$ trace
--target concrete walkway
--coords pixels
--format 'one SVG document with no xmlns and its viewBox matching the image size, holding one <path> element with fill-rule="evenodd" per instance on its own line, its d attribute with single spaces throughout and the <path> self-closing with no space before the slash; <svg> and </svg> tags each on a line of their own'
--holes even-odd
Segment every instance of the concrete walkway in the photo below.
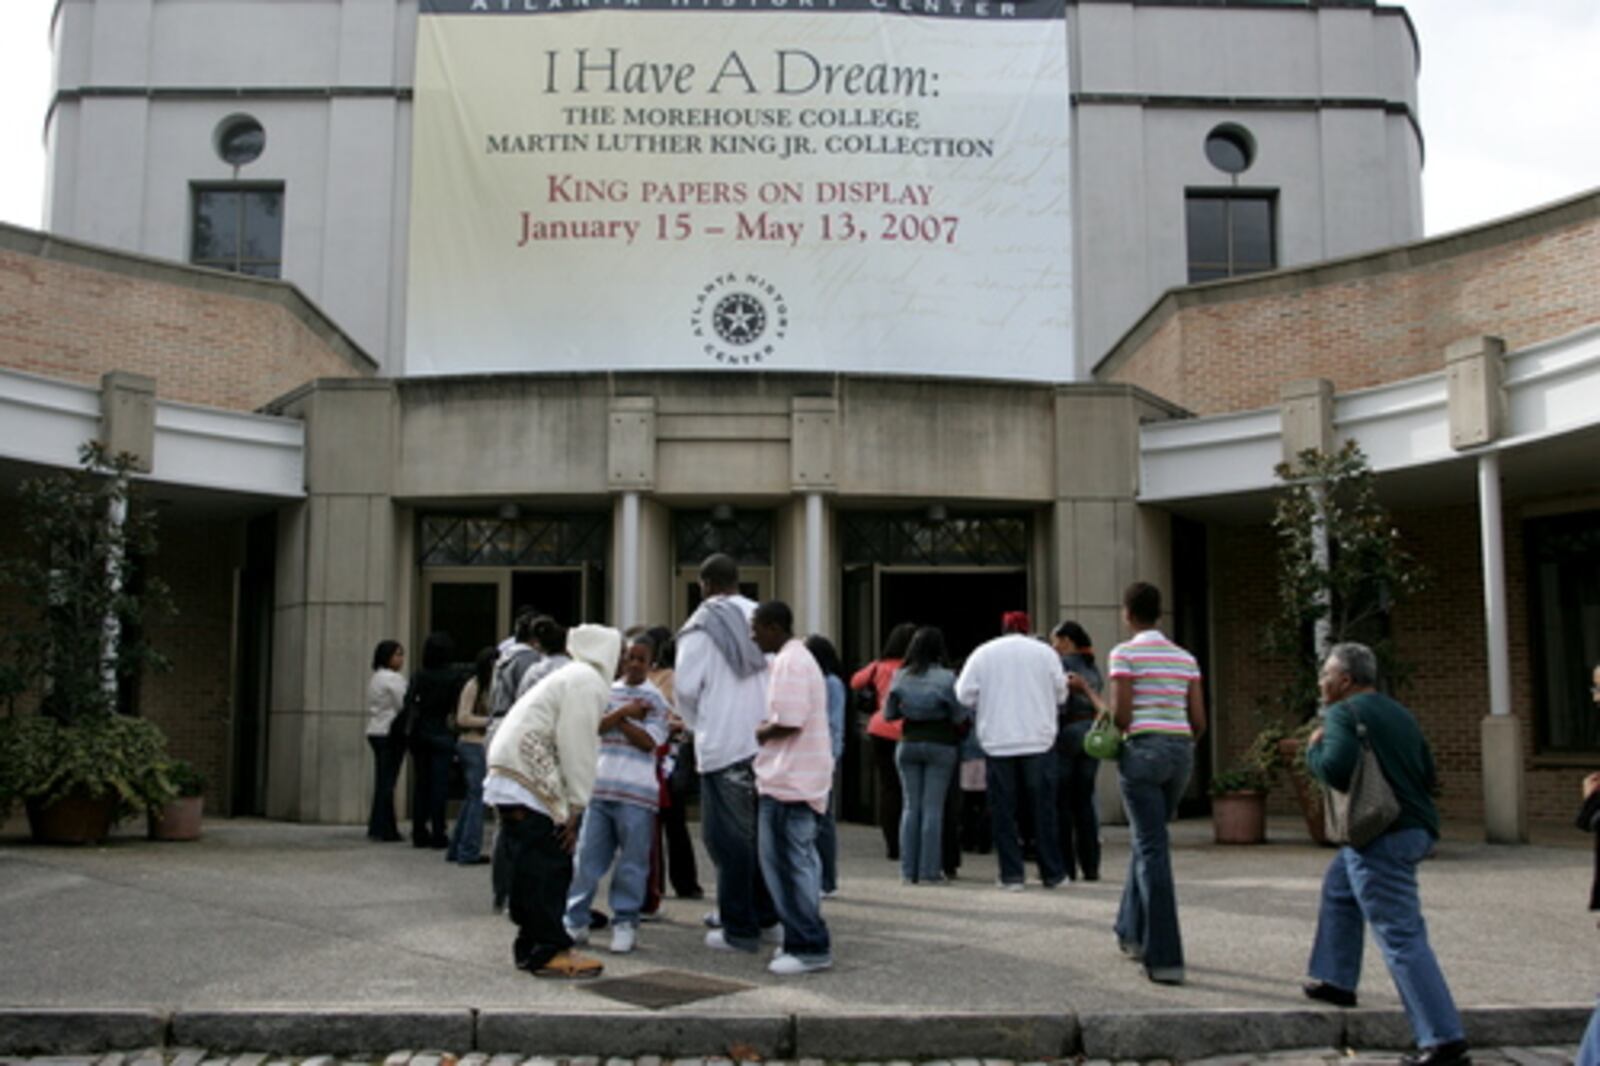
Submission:
<svg viewBox="0 0 1600 1066">
<path fill-rule="evenodd" d="M 994 858 L 968 856 L 959 881 L 944 887 L 903 886 L 872 829 L 844 826 L 840 896 L 824 906 L 837 948 L 835 970 L 794 980 L 771 977 L 758 957 L 712 953 L 701 945 L 706 902 L 667 900 L 662 922 L 644 926 L 636 954 L 609 957 L 604 933 L 595 938 L 609 977 L 702 976 L 734 983 L 726 992 L 655 1012 L 600 994 L 599 987 L 534 980 L 510 967 L 510 925 L 489 912 L 488 868 L 447 866 L 436 852 L 367 842 L 360 829 L 217 820 L 197 844 L 153 844 L 130 835 L 93 849 L 40 848 L 12 832 L 0 840 L 0 1007 L 22 1009 L 0 1017 L 0 1053 L 43 1049 L 8 1045 L 2 1033 L 51 1017 L 39 1008 L 130 1008 L 163 1022 L 162 1039 L 206 1048 L 309 1053 L 425 1046 L 472 1050 L 547 1050 L 605 1055 L 704 1054 L 739 1045 L 772 1057 L 883 1059 L 959 1057 L 1050 1058 L 1075 1051 L 1112 1059 L 1198 1056 L 1289 1047 L 1403 1047 L 1409 1042 L 1392 985 L 1370 942 L 1357 1012 L 1314 1009 L 1299 993 L 1327 851 L 1310 846 L 1295 822 L 1276 823 L 1265 847 L 1216 847 L 1207 822 L 1179 823 L 1174 851 L 1190 980 L 1179 988 L 1153 985 L 1118 953 L 1110 929 L 1127 860 L 1126 829 L 1107 827 L 1105 881 L 1013 894 L 996 890 Z M 1585 910 L 1591 857 L 1575 832 L 1574 846 L 1494 847 L 1448 837 L 1421 876 L 1431 937 L 1476 1044 L 1575 1044 L 1600 981 L 1595 921 Z M 304 1030 L 308 1010 L 346 1018 L 338 1045 L 306 1045 L 283 1034 Z M 254 1011 L 263 1047 L 191 1023 Z M 410 1016 L 423 1030 L 393 1029 Z M 430 1024 L 442 1039 L 417 1040 Z"/>
</svg>

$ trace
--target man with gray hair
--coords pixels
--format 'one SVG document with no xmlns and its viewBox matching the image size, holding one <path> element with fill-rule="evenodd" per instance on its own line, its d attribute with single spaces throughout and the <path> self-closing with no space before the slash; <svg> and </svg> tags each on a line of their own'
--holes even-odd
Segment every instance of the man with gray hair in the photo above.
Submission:
<svg viewBox="0 0 1600 1066">
<path fill-rule="evenodd" d="M 1438 815 L 1431 796 L 1437 780 L 1431 751 L 1413 715 L 1399 703 L 1376 690 L 1377 668 L 1372 649 L 1353 642 L 1332 646 L 1320 671 L 1319 686 L 1325 710 L 1324 722 L 1309 738 L 1306 763 L 1314 776 L 1334 789 L 1347 790 L 1362 753 L 1362 731 L 1399 803 L 1400 814 L 1379 836 L 1361 847 L 1342 846 L 1325 873 L 1316 933 L 1308 968 L 1312 981 L 1303 988 L 1307 997 L 1343 1007 L 1355 1007 L 1366 924 L 1370 924 L 1415 1035 L 1419 1052 L 1401 1059 L 1402 1066 L 1457 1066 L 1471 1062 L 1462 1023 L 1427 937 L 1417 886 L 1416 867 L 1432 850 L 1439 833 Z"/>
</svg>

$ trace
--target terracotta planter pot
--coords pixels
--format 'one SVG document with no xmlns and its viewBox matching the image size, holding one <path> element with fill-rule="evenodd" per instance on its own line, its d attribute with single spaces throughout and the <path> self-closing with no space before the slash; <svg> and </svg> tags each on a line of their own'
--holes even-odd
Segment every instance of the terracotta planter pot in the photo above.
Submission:
<svg viewBox="0 0 1600 1066">
<path fill-rule="evenodd" d="M 1321 790 L 1315 782 L 1305 775 L 1296 771 L 1295 766 L 1301 742 L 1295 738 L 1284 738 L 1278 742 L 1278 752 L 1281 765 L 1291 782 L 1310 837 L 1318 845 L 1327 846 Z"/>
<path fill-rule="evenodd" d="M 1262 791 L 1243 791 L 1219 794 L 1212 797 L 1212 812 L 1215 840 L 1219 844 L 1259 844 L 1265 842 L 1265 813 L 1266 793 Z"/>
<path fill-rule="evenodd" d="M 176 841 L 190 841 L 199 839 L 201 832 L 203 805 L 203 796 L 177 798 L 163 806 L 160 811 L 150 812 L 147 817 L 149 839 L 153 840 Z"/>
<path fill-rule="evenodd" d="M 116 796 L 87 796 L 76 793 L 47 804 L 31 799 L 25 804 L 33 840 L 37 843 L 52 844 L 88 844 L 103 841 L 109 836 L 117 810 Z"/>
</svg>

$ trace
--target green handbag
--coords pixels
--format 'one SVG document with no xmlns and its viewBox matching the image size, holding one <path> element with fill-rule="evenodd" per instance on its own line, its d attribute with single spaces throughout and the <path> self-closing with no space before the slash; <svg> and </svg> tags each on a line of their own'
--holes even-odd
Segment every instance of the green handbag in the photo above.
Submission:
<svg viewBox="0 0 1600 1066">
<path fill-rule="evenodd" d="M 1094 758 L 1102 760 L 1113 760 L 1118 757 L 1123 742 L 1121 734 L 1116 727 L 1111 713 L 1107 710 L 1098 714 L 1091 728 L 1084 736 L 1083 745 L 1085 753 Z"/>
</svg>

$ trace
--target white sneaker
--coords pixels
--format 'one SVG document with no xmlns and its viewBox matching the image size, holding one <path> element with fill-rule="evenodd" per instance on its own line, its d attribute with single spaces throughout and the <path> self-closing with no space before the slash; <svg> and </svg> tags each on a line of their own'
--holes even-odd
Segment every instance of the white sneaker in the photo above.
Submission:
<svg viewBox="0 0 1600 1066">
<path fill-rule="evenodd" d="M 836 898 L 839 894 L 839 890 L 836 888 L 832 890 L 825 890 L 820 893 L 820 896 L 823 900 Z"/>
<path fill-rule="evenodd" d="M 728 942 L 723 929 L 715 929 L 708 932 L 704 939 L 705 946 L 716 951 L 755 953 L 756 948 L 743 948 Z"/>
<path fill-rule="evenodd" d="M 573 927 L 564 923 L 564 929 L 567 934 L 573 941 L 575 945 L 583 945 L 588 943 L 589 939 L 590 931 L 588 927 L 579 928 Z"/>
<path fill-rule="evenodd" d="M 641 912 L 639 916 L 640 922 L 647 923 L 658 922 L 662 920 L 663 916 L 661 910 L 651 912 Z"/>
<path fill-rule="evenodd" d="M 613 926 L 612 935 L 609 949 L 612 953 L 625 954 L 633 951 L 636 943 L 636 929 L 633 925 L 620 924 Z"/>
<path fill-rule="evenodd" d="M 715 909 L 707 912 L 703 917 L 703 924 L 710 929 L 720 929 L 722 926 L 719 910 Z"/>
<path fill-rule="evenodd" d="M 760 940 L 764 943 L 780 945 L 784 944 L 784 931 L 781 923 L 776 923 L 760 930 Z"/>
<path fill-rule="evenodd" d="M 783 954 L 772 960 L 768 968 L 770 973 L 780 976 L 792 976 L 829 969 L 832 965 L 831 957 L 819 958 L 804 958 L 795 955 Z"/>
<path fill-rule="evenodd" d="M 1013 882 L 1001 880 L 997 882 L 997 887 L 1005 891 L 1019 893 L 1025 890 L 1024 882 L 1018 881 Z"/>
</svg>

